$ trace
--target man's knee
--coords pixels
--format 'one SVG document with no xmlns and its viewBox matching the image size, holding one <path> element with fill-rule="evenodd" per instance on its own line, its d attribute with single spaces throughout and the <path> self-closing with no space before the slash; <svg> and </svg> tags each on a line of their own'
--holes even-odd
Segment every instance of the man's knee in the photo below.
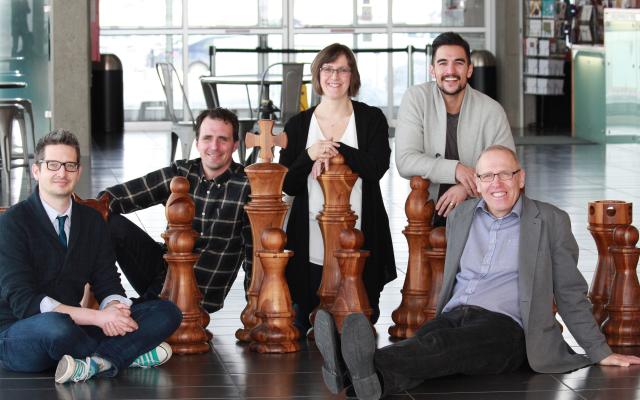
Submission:
<svg viewBox="0 0 640 400">
<path fill-rule="evenodd" d="M 38 326 L 42 328 L 39 330 L 38 335 L 47 339 L 54 344 L 61 342 L 70 342 L 77 340 L 77 336 L 81 328 L 75 323 L 71 317 L 67 314 L 55 312 L 49 312 L 42 314 L 40 323 Z"/>
<path fill-rule="evenodd" d="M 109 214 L 108 225 L 112 241 L 116 240 L 118 241 L 125 240 L 131 230 L 131 226 L 134 225 L 130 220 L 123 216 L 119 214 Z"/>
<path fill-rule="evenodd" d="M 135 305 L 133 311 L 134 319 L 150 318 L 153 323 L 153 329 L 158 332 L 165 332 L 167 336 L 174 332 L 179 327 L 183 317 L 182 311 L 172 302 L 167 300 L 151 300 Z M 145 314 L 144 317 L 138 313 Z"/>
</svg>

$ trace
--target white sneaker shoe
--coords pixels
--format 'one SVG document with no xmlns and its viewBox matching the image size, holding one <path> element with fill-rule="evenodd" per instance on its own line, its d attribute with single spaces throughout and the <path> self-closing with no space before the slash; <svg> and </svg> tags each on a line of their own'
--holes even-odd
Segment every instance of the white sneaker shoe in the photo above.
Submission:
<svg viewBox="0 0 640 400">
<path fill-rule="evenodd" d="M 134 367 L 145 368 L 156 367 L 165 363 L 171 358 L 172 354 L 172 350 L 170 345 L 165 342 L 161 342 L 157 347 L 137 357 L 132 363 L 129 367 Z"/>
<path fill-rule="evenodd" d="M 75 382 L 86 381 L 98 372 L 99 367 L 89 356 L 85 360 L 75 359 L 69 355 L 65 355 L 58 363 L 55 374 L 55 383 L 64 383 L 72 381 Z"/>
</svg>

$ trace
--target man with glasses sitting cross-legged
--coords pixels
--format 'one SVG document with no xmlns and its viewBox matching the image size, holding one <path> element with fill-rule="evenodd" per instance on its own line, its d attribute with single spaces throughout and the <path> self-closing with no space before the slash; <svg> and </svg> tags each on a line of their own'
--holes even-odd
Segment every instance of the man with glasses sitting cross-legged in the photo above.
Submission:
<svg viewBox="0 0 640 400">
<path fill-rule="evenodd" d="M 126 297 L 120 281 L 106 223 L 96 210 L 73 201 L 72 194 L 82 171 L 78 141 L 72 133 L 61 129 L 48 134 L 38 142 L 32 172 L 38 184 L 29 198 L 15 205 L 0 216 L 0 335 L 0 367 L 21 372 L 40 372 L 56 366 L 55 381 L 59 383 L 84 381 L 95 375 L 114 376 L 123 368 L 157 366 L 167 361 L 172 354 L 170 346 L 162 341 L 176 330 L 182 319 L 182 314 L 175 304 L 165 300 L 155 300 L 133 305 Z M 101 307 L 97 310 L 79 307 L 86 283 L 90 284 Z"/>
</svg>

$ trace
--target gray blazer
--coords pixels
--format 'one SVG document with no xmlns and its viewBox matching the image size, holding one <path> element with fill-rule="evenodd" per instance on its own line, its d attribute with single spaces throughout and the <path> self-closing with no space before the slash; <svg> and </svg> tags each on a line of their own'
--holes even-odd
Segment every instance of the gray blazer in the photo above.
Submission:
<svg viewBox="0 0 640 400">
<path fill-rule="evenodd" d="M 567 213 L 550 204 L 530 199 L 523 195 L 523 205 L 521 221 L 518 294 L 529 365 L 535 371 L 543 373 L 559 373 L 571 371 L 598 362 L 612 353 L 591 312 L 591 305 L 586 296 L 588 285 L 577 267 L 578 255 L 578 246 L 572 233 L 569 217 Z M 447 219 L 447 251 L 442 288 L 436 312 L 440 313 L 452 295 L 462 253 L 468 237 L 475 208 L 480 199 L 471 199 L 459 205 Z M 561 330 L 552 312 L 554 298 L 563 321 L 579 344 L 586 351 L 586 357 L 575 353 L 563 339 Z"/>
</svg>

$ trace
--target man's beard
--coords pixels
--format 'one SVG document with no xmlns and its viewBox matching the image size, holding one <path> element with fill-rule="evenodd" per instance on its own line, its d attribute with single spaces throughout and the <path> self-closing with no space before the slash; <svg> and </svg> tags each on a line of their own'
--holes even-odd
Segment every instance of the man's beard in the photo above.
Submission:
<svg viewBox="0 0 640 400">
<path fill-rule="evenodd" d="M 460 84 L 461 80 L 459 76 L 455 75 L 449 75 L 441 78 L 442 79 L 437 82 L 437 85 L 441 92 L 447 95 L 453 96 L 458 94 L 463 91 L 466 87 L 467 86 L 467 82 L 464 83 L 464 85 Z M 453 91 L 449 91 L 445 89 L 445 82 L 444 80 L 449 77 L 454 77 L 458 79 L 458 87 Z"/>
</svg>

